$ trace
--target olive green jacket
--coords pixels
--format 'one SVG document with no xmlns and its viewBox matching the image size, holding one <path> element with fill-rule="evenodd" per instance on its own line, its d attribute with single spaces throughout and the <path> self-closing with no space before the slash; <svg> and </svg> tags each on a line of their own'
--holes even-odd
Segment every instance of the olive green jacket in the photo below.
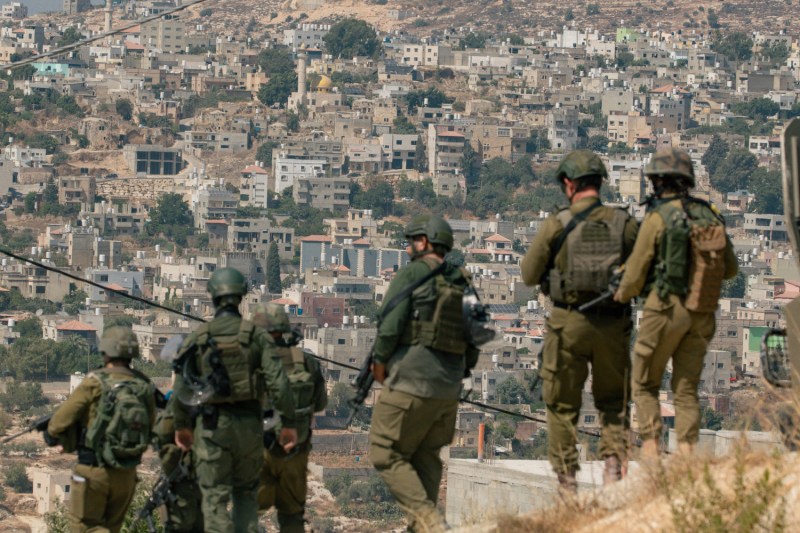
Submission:
<svg viewBox="0 0 800 533">
<path fill-rule="evenodd" d="M 461 382 L 467 370 L 473 368 L 477 362 L 479 352 L 478 348 L 470 345 L 463 356 L 445 353 L 417 344 L 412 345 L 405 339 L 406 329 L 414 311 L 413 296 L 409 296 L 393 308 L 382 320 L 379 326 L 374 352 L 376 362 L 387 366 L 388 376 L 384 384 L 392 389 L 421 397 L 448 399 L 458 399 L 461 389 Z M 392 281 L 384 298 L 384 305 L 407 286 L 430 273 L 431 267 L 420 259 L 415 259 L 411 263 L 400 269 Z M 469 283 L 460 269 L 452 265 L 448 265 L 443 274 L 448 281 Z M 432 278 L 417 289 L 414 293 L 422 293 L 427 290 L 435 290 L 435 279 Z"/>
<path fill-rule="evenodd" d="M 521 265 L 521 273 L 524 283 L 530 287 L 542 283 L 544 277 L 547 273 L 547 267 L 550 260 L 552 245 L 564 229 L 556 213 L 549 216 L 544 222 L 523 259 Z M 625 225 L 623 237 L 623 260 L 633 250 L 638 230 L 638 223 L 631 217 Z M 586 220 L 610 220 L 613 216 L 615 208 L 602 206 L 593 210 L 588 216 Z M 576 215 L 588 208 L 595 202 L 600 202 L 599 198 L 590 197 L 580 199 L 569 207 L 572 214 Z M 566 241 L 559 251 L 554 261 L 554 267 L 564 271 L 567 267 L 567 246 Z M 572 304 L 578 302 L 577 295 L 567 293 L 565 303 Z"/>
<path fill-rule="evenodd" d="M 88 428 L 97 415 L 102 393 L 102 385 L 99 380 L 90 373 L 59 407 L 50 419 L 47 430 L 49 434 L 58 439 L 67 433 L 73 425 L 77 424 L 79 429 L 78 434 L 84 429 Z M 113 380 L 127 379 L 133 377 L 149 381 L 143 374 L 126 367 L 109 367 L 103 371 L 108 372 Z M 155 394 L 148 398 L 148 409 L 151 418 L 150 422 L 152 427 L 155 421 L 156 411 Z"/>
<path fill-rule="evenodd" d="M 626 302 L 642 293 L 646 283 L 652 282 L 653 266 L 658 260 L 662 237 L 666 229 L 666 224 L 661 215 L 656 211 L 650 211 L 645 217 L 634 248 L 626 264 L 626 269 L 621 281 L 618 293 L 622 302 Z M 730 240 L 726 238 L 725 263 L 725 271 L 723 277 L 728 280 L 738 273 L 738 262 Z M 669 203 L 681 207 L 681 199 L 675 199 Z"/>
<path fill-rule="evenodd" d="M 259 369 L 267 395 L 273 404 L 282 414 L 283 427 L 295 428 L 294 414 L 295 410 L 294 402 L 286 374 L 278 357 L 273 339 L 262 328 L 254 328 L 250 344 L 251 355 L 254 359 L 254 367 Z M 239 332 L 242 317 L 228 315 L 215 318 L 208 325 L 209 335 L 234 335 Z M 174 410 L 175 429 L 193 428 L 191 408 L 177 400 Z M 254 413 L 261 417 L 262 401 L 254 400 L 224 406 L 226 409 L 248 413 Z M 192 395 L 182 375 L 177 373 L 173 392 L 179 398 Z M 193 332 L 186 340 L 181 350 L 182 353 L 197 342 L 197 332 Z M 199 351 L 195 351 L 193 358 L 201 355 Z"/>
</svg>

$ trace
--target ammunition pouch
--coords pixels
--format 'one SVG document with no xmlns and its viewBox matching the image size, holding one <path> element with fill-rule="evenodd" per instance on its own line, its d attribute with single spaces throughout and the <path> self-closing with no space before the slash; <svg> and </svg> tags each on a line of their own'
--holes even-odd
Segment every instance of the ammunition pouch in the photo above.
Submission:
<svg viewBox="0 0 800 533">
<path fill-rule="evenodd" d="M 88 448 L 82 446 L 77 449 L 78 463 L 82 465 L 93 466 L 97 466 L 99 465 L 95 451 L 89 448 Z"/>
</svg>

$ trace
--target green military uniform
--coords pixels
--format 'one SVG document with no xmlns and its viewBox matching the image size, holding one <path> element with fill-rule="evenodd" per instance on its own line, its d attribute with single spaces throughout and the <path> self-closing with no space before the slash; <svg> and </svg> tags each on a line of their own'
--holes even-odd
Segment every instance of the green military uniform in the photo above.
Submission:
<svg viewBox="0 0 800 533">
<path fill-rule="evenodd" d="M 370 460 L 409 518 L 409 528 L 413 531 L 443 531 L 444 523 L 436 508 L 442 472 L 439 450 L 452 441 L 462 380 L 477 361 L 479 351 L 475 346 L 465 344 L 463 327 L 443 327 L 431 322 L 443 282 L 466 288 L 470 280 L 461 269 L 448 264 L 443 273 L 422 284 L 407 298 L 401 301 L 384 316 L 379 326 L 374 351 L 375 364 L 386 365 L 387 375 L 383 389 L 373 409 L 370 436 Z M 412 262 L 400 270 L 390 284 L 383 302 L 389 302 L 405 287 L 429 274 L 442 260 L 431 259 L 431 255 L 421 258 L 412 254 Z M 430 243 L 444 243 L 448 250 L 452 245 L 452 233 L 447 222 L 437 217 L 419 216 L 412 220 L 406 233 L 407 238 L 426 234 Z M 430 344 L 456 346 L 460 353 L 433 348 Z M 439 342 L 431 342 L 431 328 L 438 329 Z M 461 320 L 461 304 L 459 300 L 456 320 Z"/>
<path fill-rule="evenodd" d="M 554 307 L 547 320 L 540 375 L 543 381 L 543 398 L 547 406 L 548 420 L 548 457 L 556 473 L 573 478 L 580 465 L 576 446 L 576 431 L 582 399 L 582 393 L 590 362 L 592 371 L 592 392 L 602 427 L 599 454 L 605 458 L 615 457 L 620 461 L 626 457 L 628 417 L 629 341 L 632 327 L 629 308 L 613 304 L 610 299 L 584 312 L 578 312 L 577 307 L 597 296 L 600 291 L 567 290 L 555 297 L 554 277 L 566 277 L 570 255 L 570 240 L 565 240 L 553 259 L 552 252 L 554 244 L 564 231 L 566 213 L 562 211 L 548 217 L 535 237 L 521 264 L 522 280 L 529 286 L 543 284 L 554 302 Z M 570 219 L 591 208 L 586 221 L 614 226 L 614 219 L 620 220 L 612 232 L 621 230 L 622 235 L 610 235 L 622 242 L 622 261 L 633 248 L 638 228 L 637 222 L 616 209 L 602 206 L 598 197 L 590 196 L 575 201 L 569 208 Z M 577 150 L 566 157 L 559 170 L 575 161 L 588 168 L 589 175 L 605 176 L 605 167 L 596 155 Z M 581 227 L 576 227 L 570 235 L 579 243 L 590 238 L 578 233 Z M 573 172 L 575 180 L 583 178 L 577 172 Z"/>
<path fill-rule="evenodd" d="M 87 449 L 79 439 L 78 446 L 78 463 L 74 468 L 71 485 L 70 500 L 67 515 L 71 533 L 78 533 L 90 531 L 115 533 L 120 531 L 128 508 L 133 497 L 137 480 L 135 467 L 127 468 L 111 468 L 101 463 L 95 450 Z M 125 366 L 107 366 L 89 374 L 53 415 L 48 425 L 47 432 L 56 439 L 63 439 L 77 423 L 79 436 L 84 434 L 94 421 L 101 406 L 103 388 L 98 373 L 106 373 L 111 384 L 134 379 L 150 383 L 149 379 L 139 372 Z M 100 350 L 105 355 L 115 355 L 118 350 L 107 346 L 121 341 L 130 342 L 133 351 L 120 357 L 131 358 L 138 355 L 138 347 L 132 332 L 127 328 L 116 327 L 107 329 L 101 341 Z M 149 398 L 150 427 L 155 422 L 155 387 L 151 385 L 153 393 Z"/>
<path fill-rule="evenodd" d="M 287 455 L 277 443 L 277 435 L 280 428 L 280 423 L 265 434 L 264 465 L 262 469 L 258 494 L 259 510 L 266 510 L 273 506 L 277 509 L 280 533 L 300 533 L 304 531 L 303 518 L 307 493 L 307 468 L 311 447 L 311 425 L 314 413 L 323 410 L 327 404 L 327 393 L 324 378 L 319 364 L 313 356 L 297 347 L 294 338 L 287 343 L 283 335 L 291 332 L 287 316 L 283 308 L 272 303 L 255 311 L 252 321 L 258 326 L 263 327 L 276 338 L 277 352 L 289 380 L 297 409 L 295 422 L 298 435 L 297 448 Z"/>
<path fill-rule="evenodd" d="M 214 388 L 212 394 L 203 393 L 199 416 L 195 417 L 187 399 L 197 398 L 197 392 L 185 377 L 186 371 L 177 373 L 174 391 L 180 401 L 175 403 L 175 432 L 193 428 L 198 479 L 201 487 L 205 532 L 257 532 L 257 487 L 263 459 L 262 414 L 263 388 L 281 414 L 284 427 L 294 428 L 294 405 L 286 375 L 275 353 L 275 345 L 270 336 L 241 317 L 237 308 L 246 289 L 244 278 L 234 269 L 217 270 L 208 283 L 217 311 L 215 318 L 195 331 L 184 343 L 180 356 L 191 372 L 210 383 L 209 378 L 217 375 L 209 342 L 218 339 L 221 351 L 220 362 L 229 378 L 228 396 Z M 228 503 L 232 503 L 232 512 L 228 511 Z"/>
<path fill-rule="evenodd" d="M 713 312 L 702 313 L 686 310 L 682 296 L 670 293 L 665 299 L 659 296 L 657 288 L 653 286 L 647 293 L 644 310 L 634 349 L 633 378 L 633 396 L 636 403 L 640 434 L 643 439 L 660 439 L 662 430 L 662 421 L 658 396 L 663 374 L 668 362 L 672 358 L 672 386 L 676 411 L 676 431 L 678 442 L 694 444 L 699 436 L 700 413 L 697 392 L 707 346 L 715 331 L 715 317 Z M 654 264 L 659 263 L 659 251 L 666 226 L 660 210 L 647 213 L 618 291 L 621 301 L 627 301 L 640 294 L 648 281 L 653 284 Z M 735 254 L 729 241 L 725 253 L 725 279 L 735 276 L 738 268 Z M 668 203 L 677 208 L 681 208 L 681 199 L 674 199 Z"/>
<path fill-rule="evenodd" d="M 176 398 L 173 394 L 169 400 L 166 407 L 158 416 L 154 430 L 156 444 L 161 462 L 162 475 L 168 477 L 172 476 L 176 468 L 182 468 L 183 472 L 176 472 L 170 487 L 171 497 L 166 500 L 166 517 L 164 521 L 165 533 L 188 533 L 204 531 L 202 510 L 201 506 L 202 496 L 198 483 L 194 458 L 194 452 L 183 453 L 174 442 L 174 405 Z"/>
<path fill-rule="evenodd" d="M 672 359 L 672 386 L 676 411 L 676 431 L 679 444 L 692 445 L 698 440 L 700 417 L 697 390 L 707 346 L 715 331 L 714 311 L 700 312 L 687 310 L 686 301 L 689 262 L 688 245 L 683 245 L 677 261 L 686 265 L 677 275 L 678 283 L 667 276 L 674 259 L 666 260 L 667 255 L 674 256 L 666 240 L 667 222 L 676 213 L 686 213 L 690 218 L 711 220 L 720 225 L 716 214 L 704 203 L 692 201 L 684 192 L 694 186 L 694 173 L 690 157 L 680 150 L 665 150 L 656 154 L 644 172 L 653 180 L 657 198 L 646 216 L 615 299 L 625 302 L 641 293 L 646 294 L 643 315 L 634 349 L 633 380 L 633 393 L 641 437 L 646 442 L 656 443 L 661 436 L 662 424 L 658 395 L 666 364 Z M 722 277 L 727 279 L 736 275 L 738 269 L 736 257 L 730 242 L 726 236 Z"/>
</svg>

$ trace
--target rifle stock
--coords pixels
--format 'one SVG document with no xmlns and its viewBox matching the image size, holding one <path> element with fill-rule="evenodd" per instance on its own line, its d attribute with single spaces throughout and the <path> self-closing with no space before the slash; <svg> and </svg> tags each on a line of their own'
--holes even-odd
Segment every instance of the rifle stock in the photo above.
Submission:
<svg viewBox="0 0 800 533">
<path fill-rule="evenodd" d="M 172 483 L 181 480 L 186 473 L 185 467 L 183 463 L 185 456 L 185 452 L 181 454 L 179 462 L 168 476 L 161 474 L 155 484 L 145 504 L 139 511 L 131 527 L 133 531 L 140 521 L 146 522 L 149 533 L 156 533 L 157 529 L 154 522 L 152 514 L 159 507 L 176 498 L 172 493 L 171 488 Z"/>
<path fill-rule="evenodd" d="M 363 404 L 374 382 L 374 376 L 372 372 L 372 365 L 374 361 L 374 356 L 371 350 L 369 355 L 365 360 L 357 376 L 351 385 L 356 389 L 355 397 L 348 402 L 351 409 L 347 421 L 347 427 L 351 424 L 355 415 Z"/>
</svg>

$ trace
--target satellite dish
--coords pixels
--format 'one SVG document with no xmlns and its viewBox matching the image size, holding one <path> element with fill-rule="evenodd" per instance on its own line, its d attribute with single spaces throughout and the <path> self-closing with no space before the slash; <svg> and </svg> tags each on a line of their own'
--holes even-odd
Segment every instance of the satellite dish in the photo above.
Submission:
<svg viewBox="0 0 800 533">
<path fill-rule="evenodd" d="M 41 317 L 44 313 L 43 309 L 37 309 L 36 313 L 35 311 L 36 316 Z"/>
</svg>

